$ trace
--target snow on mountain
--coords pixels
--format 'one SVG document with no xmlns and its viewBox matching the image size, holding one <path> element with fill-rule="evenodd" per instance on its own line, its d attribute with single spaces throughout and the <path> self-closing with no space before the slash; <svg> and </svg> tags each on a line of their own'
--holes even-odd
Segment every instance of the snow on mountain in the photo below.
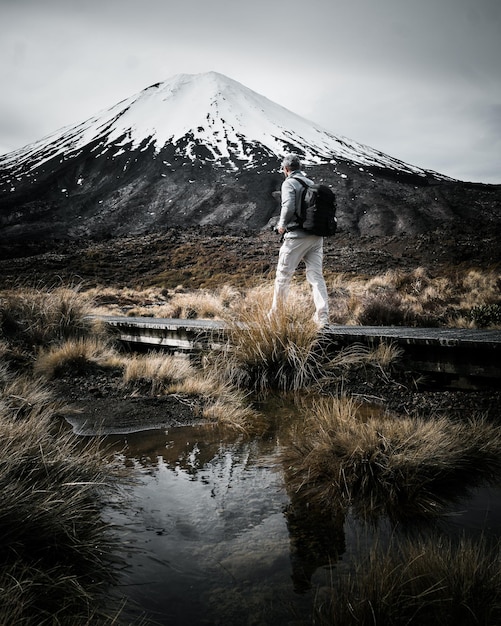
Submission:
<svg viewBox="0 0 501 626">
<path fill-rule="evenodd" d="M 266 227 L 278 211 L 277 194 L 284 179 L 278 171 L 279 160 L 290 151 L 298 152 L 313 179 L 332 185 L 338 199 L 340 232 L 375 235 L 426 232 L 438 225 L 478 212 L 481 205 L 489 216 L 493 201 L 477 194 L 474 202 L 458 181 L 402 162 L 374 149 L 328 131 L 221 74 L 212 72 L 198 75 L 181 74 L 150 87 L 79 124 L 63 128 L 30 145 L 0 157 L 0 240 L 15 240 L 104 237 L 162 231 L 166 229 L 211 228 L 253 232 Z"/>
<path fill-rule="evenodd" d="M 296 151 L 303 155 L 304 162 L 310 165 L 333 162 L 337 159 L 347 160 L 365 166 L 376 166 L 426 176 L 425 171 L 402 162 L 367 146 L 333 134 L 235 81 L 215 72 L 195 75 L 181 74 L 154 85 L 77 125 L 63 128 L 34 143 L 6 155 L 0 156 L 0 167 L 8 169 L 14 174 L 27 174 L 47 161 L 59 157 L 63 159 L 78 156 L 79 151 L 92 144 L 97 155 L 113 147 L 113 157 L 127 150 L 145 150 L 152 146 L 157 154 L 166 144 L 175 145 L 179 143 L 179 155 L 192 160 L 201 159 L 197 146 L 204 146 L 204 160 L 220 165 L 232 163 L 235 169 L 255 167 L 258 155 L 264 152 L 279 159 L 287 152 Z"/>
</svg>

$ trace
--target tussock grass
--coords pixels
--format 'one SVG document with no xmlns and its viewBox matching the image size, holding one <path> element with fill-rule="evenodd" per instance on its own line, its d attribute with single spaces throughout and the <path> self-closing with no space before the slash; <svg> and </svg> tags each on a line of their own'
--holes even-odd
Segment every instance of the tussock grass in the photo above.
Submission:
<svg viewBox="0 0 501 626">
<path fill-rule="evenodd" d="M 354 325 L 391 325 L 501 328 L 501 275 L 499 270 L 460 270 L 456 268 L 436 274 L 424 267 L 418 267 L 410 271 L 391 270 L 369 278 L 355 275 L 326 273 L 332 323 Z M 263 279 L 261 286 L 237 290 L 230 282 L 214 289 L 192 290 L 179 286 L 174 289 L 155 287 L 139 290 L 98 287 L 88 291 L 87 295 L 95 302 L 97 313 L 177 318 L 207 318 L 226 319 L 232 312 L 241 310 L 255 295 L 263 292 L 272 293 L 273 285 Z M 293 297 L 299 298 L 306 310 L 311 311 L 311 294 L 305 281 L 293 279 Z"/>
<path fill-rule="evenodd" d="M 228 320 L 228 350 L 214 362 L 213 368 L 216 374 L 224 381 L 230 381 L 238 388 L 249 390 L 257 394 L 265 393 L 269 390 L 287 391 L 300 389 L 316 381 L 319 376 L 319 340 L 317 327 L 311 318 L 312 312 L 309 307 L 305 307 L 302 299 L 291 296 L 291 304 L 278 312 L 269 320 L 267 315 L 271 300 L 269 290 L 252 290 Z"/>
<path fill-rule="evenodd" d="M 269 424 L 264 415 L 250 406 L 246 397 L 238 390 L 232 389 L 229 393 L 216 398 L 205 406 L 202 413 L 204 417 L 212 421 L 222 428 L 242 434 L 246 436 L 257 435 L 262 435 L 268 428 Z"/>
<path fill-rule="evenodd" d="M 173 295 L 169 300 L 163 304 L 149 307 L 133 307 L 126 314 L 130 316 L 142 316 L 146 315 L 156 317 L 171 318 L 192 319 L 203 318 L 208 319 L 220 317 L 223 313 L 224 307 L 221 300 L 216 294 L 212 294 L 205 291 L 197 291 L 195 292 L 183 292 Z"/>
<path fill-rule="evenodd" d="M 171 386 L 170 391 L 184 397 L 195 397 L 200 404 L 198 411 L 202 418 L 208 420 L 210 425 L 215 426 L 247 436 L 262 435 L 269 427 L 269 423 L 259 411 L 253 408 L 248 394 L 228 381 L 224 381 L 216 375 L 212 368 L 196 371 Z"/>
<path fill-rule="evenodd" d="M 34 375 L 50 378 L 66 373 L 78 374 L 102 367 L 123 368 L 125 385 L 135 393 L 192 395 L 201 400 L 200 415 L 211 422 L 244 435 L 264 432 L 269 425 L 248 399 L 275 391 L 316 390 L 325 377 L 354 368 L 374 366 L 384 370 L 399 356 L 396 350 L 383 344 L 373 352 L 357 345 L 328 360 L 322 351 L 312 315 L 311 296 L 305 288 L 293 286 L 288 307 L 268 321 L 272 285 L 265 285 L 242 294 L 231 288 L 195 294 L 180 290 L 149 293 L 143 312 L 160 311 L 164 317 L 221 317 L 228 322 L 230 339 L 223 353 L 206 355 L 200 372 L 186 360 L 162 355 L 127 357 L 116 353 L 88 318 L 89 300 L 74 290 L 61 288 L 39 293 L 29 289 L 0 294 L 0 355 L 6 362 L 0 366 L 0 484 L 4 501 L 0 513 L 0 530 L 5 538 L 0 561 L 0 623 L 50 623 L 51 615 L 61 623 L 108 623 L 100 601 L 113 579 L 113 541 L 100 517 L 100 502 L 107 489 L 114 486 L 113 472 L 105 464 L 97 448 L 80 450 L 66 433 L 55 430 L 55 416 L 71 409 L 55 400 L 39 380 L 13 375 L 6 363 L 12 356 L 12 346 L 17 344 L 36 357 Z M 395 520 L 415 515 L 425 517 L 439 514 L 464 486 L 495 479 L 501 468 L 501 429 L 480 419 L 458 424 L 444 418 L 423 420 L 362 412 L 353 398 L 321 398 L 309 410 L 310 416 L 298 431 L 295 443 L 284 455 L 288 487 L 303 501 L 335 512 L 352 506 L 359 515 L 373 519 L 384 514 Z M 409 274 L 394 273 L 366 282 L 339 276 L 329 287 L 337 321 L 359 322 L 378 298 L 395 306 L 395 322 L 420 323 L 431 315 L 443 323 L 461 310 L 467 319 L 473 300 L 462 292 L 475 290 L 475 306 L 498 306 L 500 280 L 494 274 L 481 280 L 473 273 L 452 279 L 434 278 L 421 269 Z"/>
<path fill-rule="evenodd" d="M 0 419 L 21 420 L 28 416 L 34 420 L 38 414 L 42 416 L 49 411 L 55 414 L 64 413 L 70 410 L 64 401 L 54 399 L 53 394 L 41 380 L 35 380 L 26 375 L 18 375 L 13 373 L 6 364 L 0 364 Z"/>
<path fill-rule="evenodd" d="M 445 537 L 431 536 L 416 540 L 409 538 L 399 543 L 394 539 L 389 547 L 376 542 L 371 549 L 367 557 L 359 560 L 350 574 L 333 579 L 332 589 L 316 598 L 315 624 L 364 625 L 404 626 L 411 625 L 469 626 L 476 624 L 494 626 L 501 623 L 501 545 L 490 546 L 485 538 L 478 541 L 464 538 L 457 543 Z"/>
<path fill-rule="evenodd" d="M 333 322 L 341 324 L 432 326 L 469 327 L 473 328 L 480 326 L 470 311 L 476 307 L 499 306 L 501 302 L 501 276 L 498 270 L 469 270 L 462 272 L 454 271 L 434 276 L 427 268 L 419 267 L 411 271 L 390 270 L 380 275 L 365 280 L 361 277 L 352 277 L 342 274 L 330 278 L 328 282 L 331 303 L 331 318 Z M 499 318 L 495 315 L 487 319 L 483 318 L 484 327 L 500 327 Z"/>
<path fill-rule="evenodd" d="M 501 328 L 501 275 L 498 270 L 460 270 L 453 268 L 436 275 L 428 268 L 418 267 L 411 271 L 391 270 L 370 278 L 353 275 L 328 273 L 327 278 L 332 323 L 353 325 L 391 325 Z M 139 290 L 126 289 L 94 288 L 87 294 L 96 304 L 95 312 L 138 316 L 227 319 L 234 311 L 240 311 L 256 294 L 267 292 L 271 296 L 273 284 L 264 280 L 260 286 L 245 290 L 237 289 L 229 283 L 215 289 L 190 290 L 180 286 L 174 289 L 154 288 Z M 294 297 L 299 298 L 306 310 L 311 311 L 311 295 L 308 286 L 299 280 L 293 280 Z"/>
<path fill-rule="evenodd" d="M 55 417 L 66 409 L 60 403 L 52 401 L 49 392 L 40 381 L 14 378 L 3 367 L 0 386 L 0 489 L 3 497 L 0 512 L 0 531 L 2 538 L 0 557 L 0 623 L 38 624 L 69 623 L 74 624 L 113 623 L 119 610 L 109 601 L 110 612 L 105 608 L 104 595 L 115 579 L 113 554 L 119 546 L 109 533 L 100 515 L 101 502 L 105 493 L 115 488 L 116 470 L 103 461 L 98 442 L 83 449 L 69 433 L 56 427 Z"/>
<path fill-rule="evenodd" d="M 59 288 L 46 291 L 22 288 L 18 292 L 0 293 L 0 350 L 3 362 L 0 366 L 0 487 L 2 494 L 0 513 L 0 532 L 2 536 L 0 555 L 0 624 L 118 624 L 121 610 L 117 596 L 110 597 L 109 591 L 117 579 L 118 542 L 101 516 L 102 502 L 116 489 L 118 472 L 102 454 L 98 440 L 84 448 L 65 428 L 59 418 L 74 411 L 65 402 L 54 397 L 51 390 L 42 380 L 63 372 L 78 373 L 83 365 L 102 363 L 117 357 L 104 340 L 102 333 L 88 318 L 88 299 L 73 289 Z M 32 368 L 35 357 L 35 378 Z"/>
<path fill-rule="evenodd" d="M 424 268 L 420 267 L 410 272 L 404 272 L 392 270 L 368 280 L 363 290 L 357 293 L 363 304 L 358 315 L 358 324 L 387 324 L 419 326 L 461 326 L 478 327 L 476 320 L 469 313 L 475 307 L 487 305 L 499 305 L 501 301 L 501 275 L 495 271 L 468 270 L 463 273 L 456 272 L 449 275 L 433 276 Z M 494 318 L 485 325 L 499 328 L 499 320 Z M 468 324 L 464 322 L 465 317 L 469 320 Z"/>
<path fill-rule="evenodd" d="M 95 304 L 94 313 L 134 316 L 148 316 L 160 318 L 172 318 L 191 319 L 204 318 L 209 319 L 222 317 L 225 311 L 241 298 L 239 291 L 229 285 L 223 285 L 222 287 L 211 291 L 207 290 L 188 290 L 180 286 L 174 289 L 151 288 L 144 290 L 102 288 L 94 288 L 88 292 Z"/>
<path fill-rule="evenodd" d="M 106 339 L 98 335 L 75 339 L 70 339 L 59 345 L 52 346 L 47 349 L 42 349 L 37 356 L 34 365 L 34 374 L 49 379 L 68 374 L 79 375 L 100 368 L 121 368 L 124 360 Z"/>
<path fill-rule="evenodd" d="M 326 364 L 326 370 L 333 372 L 341 372 L 364 367 L 369 366 L 377 367 L 383 372 L 393 366 L 402 357 L 402 351 L 399 347 L 392 343 L 379 342 L 377 346 L 373 347 L 369 347 L 355 343 L 341 349 Z"/>
<path fill-rule="evenodd" d="M 135 355 L 131 356 L 125 361 L 123 379 L 125 385 L 132 388 L 137 392 L 140 390 L 151 395 L 159 395 L 171 393 L 173 390 L 177 389 L 176 385 L 187 378 L 193 376 L 194 372 L 193 368 L 188 360 L 184 358 L 170 355 L 161 355 L 153 353 L 145 355 Z"/>
<path fill-rule="evenodd" d="M 358 404 L 349 398 L 322 398 L 314 405 L 294 448 L 283 453 L 289 486 L 307 500 L 326 507 L 352 507 L 363 518 L 376 518 L 383 514 L 395 519 L 417 516 L 427 517 L 442 513 L 450 502 L 467 488 L 485 481 L 496 481 L 501 470 L 501 428 L 480 418 L 458 423 L 444 417 L 424 419 L 394 416 L 375 411 L 360 413 Z"/>
<path fill-rule="evenodd" d="M 501 274 L 494 272 L 489 272 L 471 269 L 458 279 L 458 286 L 462 296 L 462 302 L 461 304 L 463 308 L 472 308 L 481 304 L 500 304 L 501 296 Z"/>
<path fill-rule="evenodd" d="M 29 349 L 70 338 L 87 336 L 91 332 L 93 323 L 91 319 L 87 317 L 91 309 L 91 303 L 86 295 L 75 289 L 64 287 L 59 287 L 44 291 L 32 288 L 4 291 L 0 293 L 0 336 L 11 341 L 19 342 Z"/>
</svg>

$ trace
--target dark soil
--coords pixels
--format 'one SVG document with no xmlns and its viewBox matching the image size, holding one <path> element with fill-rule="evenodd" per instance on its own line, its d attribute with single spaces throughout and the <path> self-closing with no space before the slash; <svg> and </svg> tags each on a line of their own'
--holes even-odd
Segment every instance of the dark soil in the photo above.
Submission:
<svg viewBox="0 0 501 626">
<path fill-rule="evenodd" d="M 273 278 L 280 244 L 278 236 L 270 230 L 255 234 L 230 235 L 214 228 L 201 231 L 167 231 L 162 233 L 97 241 L 63 241 L 2 244 L 0 248 L 0 289 L 22 284 L 53 285 L 59 283 L 81 284 L 85 287 L 106 286 L 138 288 L 152 286 L 172 288 L 182 285 L 186 288 L 216 288 L 226 283 L 239 287 L 259 284 L 262 280 Z M 340 233 L 333 238 L 325 240 L 324 250 L 325 254 L 324 267 L 326 276 L 342 272 L 362 276 L 372 276 L 393 268 L 408 271 L 421 266 L 432 272 L 454 272 L 463 267 L 493 268 L 501 265 L 501 248 L 499 244 L 499 233 L 493 229 L 477 230 L 474 235 L 469 231 L 452 230 L 449 226 L 446 230 L 440 230 L 417 236 L 397 235 L 389 237 L 361 237 Z"/>
<path fill-rule="evenodd" d="M 199 424 L 203 421 L 201 415 L 201 403 L 181 395 L 151 396 L 148 392 L 123 386 L 121 374 L 117 371 L 102 370 L 80 375 L 61 378 L 53 383 L 56 393 L 76 410 L 68 419 L 76 433 L 83 435 L 99 433 L 124 433 L 143 430 Z M 346 373 L 332 386 L 322 389 L 324 393 L 339 393 L 339 389 L 367 405 L 374 405 L 395 415 L 427 418 L 445 416 L 459 420 L 480 416 L 496 422 L 501 416 L 501 391 L 496 383 L 478 388 L 460 388 L 434 382 L 417 381 L 414 375 L 400 370 L 398 364 L 389 372 L 384 372 L 377 368 L 357 369 Z"/>
<path fill-rule="evenodd" d="M 78 376 L 67 376 L 53 381 L 53 388 L 57 396 L 69 403 L 75 413 L 66 417 L 76 433 L 82 435 L 122 433 L 161 428 L 190 425 L 201 422 L 199 403 L 179 395 L 152 396 L 147 393 L 142 394 L 123 385 L 121 373 L 108 370 L 102 370 Z"/>
<path fill-rule="evenodd" d="M 393 414 L 423 418 L 445 416 L 459 420 L 474 417 L 484 417 L 490 420 L 496 420 L 501 417 L 501 390 L 497 380 L 474 385 L 466 381 L 452 381 L 448 379 L 421 379 L 414 373 L 401 371 L 398 364 L 389 372 L 382 372 L 379 368 L 359 369 L 348 373 L 342 382 L 343 391 L 347 394 L 359 398 L 361 402 L 377 405 L 386 409 Z"/>
</svg>

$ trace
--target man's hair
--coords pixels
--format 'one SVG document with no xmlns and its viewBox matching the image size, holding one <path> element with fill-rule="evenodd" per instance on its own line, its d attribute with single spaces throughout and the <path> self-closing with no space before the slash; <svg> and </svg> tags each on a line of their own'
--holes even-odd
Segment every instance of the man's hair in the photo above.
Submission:
<svg viewBox="0 0 501 626">
<path fill-rule="evenodd" d="M 301 162 L 298 156 L 294 154 L 288 154 L 283 158 L 281 165 L 281 171 L 286 167 L 291 170 L 296 170 L 301 169 Z"/>
</svg>

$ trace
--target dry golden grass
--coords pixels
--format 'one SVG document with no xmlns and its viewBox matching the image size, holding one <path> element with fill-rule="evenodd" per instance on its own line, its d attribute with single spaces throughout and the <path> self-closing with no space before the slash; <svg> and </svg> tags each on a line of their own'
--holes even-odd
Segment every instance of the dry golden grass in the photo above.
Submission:
<svg viewBox="0 0 501 626">
<path fill-rule="evenodd" d="M 61 344 L 40 351 L 34 363 L 34 374 L 49 379 L 66 374 L 78 375 L 97 368 L 122 368 L 124 360 L 107 340 L 98 335 L 83 338 L 68 340 Z"/>
<path fill-rule="evenodd" d="M 0 624 L 49 624 L 57 623 L 86 624 L 90 623 L 111 624 L 119 612 L 113 601 L 103 602 L 103 593 L 117 578 L 113 563 L 113 552 L 118 549 L 118 542 L 112 539 L 100 514 L 102 497 L 116 484 L 116 470 L 104 462 L 98 442 L 83 449 L 67 431 L 58 428 L 56 418 L 68 408 L 52 399 L 49 390 L 40 382 L 12 376 L 2 368 L 0 388 L 0 489 L 2 493 L 2 505 L 0 509 L 0 531 L 2 538 L 0 565 Z"/>
<path fill-rule="evenodd" d="M 318 378 L 319 357 L 318 328 L 312 320 L 311 303 L 305 307 L 303 298 L 292 293 L 289 300 L 290 304 L 268 320 L 267 314 L 272 300 L 269 289 L 255 289 L 250 292 L 227 318 L 228 338 L 227 350 L 214 359 L 212 365 L 215 375 L 223 381 L 229 381 L 237 387 L 261 394 L 274 389 L 283 391 L 299 389 L 311 384 Z"/>
<path fill-rule="evenodd" d="M 425 268 L 417 268 L 411 272 L 390 271 L 367 281 L 363 293 L 357 293 L 366 303 L 359 315 L 361 322 L 377 323 L 378 319 L 384 322 L 386 317 L 397 323 L 400 315 L 401 323 L 412 325 L 465 326 L 464 318 L 468 319 L 469 313 L 475 307 L 489 305 L 499 306 L 501 302 L 501 274 L 496 271 L 487 271 L 467 270 L 462 274 L 458 272 L 449 275 L 433 276 Z M 494 315 L 492 319 L 487 325 L 493 327 L 500 327 Z M 469 327 L 476 327 L 475 319 L 470 317 Z M 380 311 L 370 310 L 379 305 Z"/>
<path fill-rule="evenodd" d="M 213 402 L 209 402 L 204 408 L 202 412 L 203 417 L 210 420 L 222 428 L 231 431 L 247 436 L 262 435 L 267 429 L 269 424 L 264 415 L 250 406 L 246 397 L 237 390 L 233 390 L 228 394 L 216 398 Z"/>
<path fill-rule="evenodd" d="M 148 316 L 164 318 L 171 318 L 190 319 L 203 318 L 208 319 L 220 317 L 224 308 L 221 301 L 216 295 L 201 291 L 181 293 L 176 294 L 169 301 L 164 304 L 155 306 L 146 307 L 135 307 L 130 309 L 127 313 L 128 316 Z"/>
<path fill-rule="evenodd" d="M 234 288 L 224 284 L 222 287 L 213 291 L 203 290 L 187 290 L 181 287 L 171 290 L 153 287 L 146 290 L 99 288 L 94 288 L 88 292 L 95 304 L 93 310 L 94 314 L 109 315 L 123 315 L 144 317 L 194 319 L 199 318 L 205 319 L 220 318 L 231 305 L 240 299 L 240 293 Z"/>
<path fill-rule="evenodd" d="M 465 538 L 456 543 L 444 536 L 431 536 L 418 539 L 393 540 L 389 546 L 375 542 L 366 558 L 359 559 L 350 573 L 346 575 L 339 575 L 332 581 L 332 589 L 317 597 L 314 623 L 322 625 L 339 624 L 344 626 L 367 625 L 401 626 L 410 624 L 436 626 L 469 626 L 476 624 L 495 626 L 501 622 L 501 548 L 499 544 L 491 546 L 484 537 L 477 541 Z"/>
<path fill-rule="evenodd" d="M 455 270 L 435 276 L 426 268 L 418 267 L 411 271 L 391 270 L 375 277 L 367 278 L 345 274 L 329 274 L 327 284 L 330 297 L 331 323 L 346 324 L 470 327 L 501 327 L 501 273 L 495 270 Z M 96 288 L 88 292 L 89 297 L 97 303 L 97 313 L 176 318 L 207 318 L 226 319 L 235 310 L 242 312 L 257 295 L 258 301 L 266 292 L 271 301 L 273 282 L 264 280 L 260 286 L 238 291 L 230 284 L 211 290 L 188 290 L 181 287 L 174 289 L 151 288 L 143 290 Z M 303 280 L 295 276 L 292 283 L 294 298 L 298 299 L 308 312 L 312 311 L 310 288 Z M 474 309 L 491 306 L 490 312 L 481 311 L 481 316 L 475 314 Z"/>
<path fill-rule="evenodd" d="M 178 384 L 186 379 L 194 376 L 194 369 L 186 358 L 169 355 L 150 353 L 146 355 L 133 355 L 124 360 L 124 371 L 123 378 L 125 385 L 139 391 L 153 395 L 162 395 L 170 393 L 178 389 Z"/>
<path fill-rule="evenodd" d="M 246 393 L 234 386 L 231 382 L 222 380 L 215 372 L 212 366 L 204 370 L 193 370 L 188 376 L 171 385 L 170 392 L 185 397 L 195 397 L 200 404 L 199 413 L 203 419 L 209 420 L 210 424 L 218 426 L 229 431 L 233 431 L 246 436 L 261 435 L 269 427 L 269 423 L 260 412 L 252 408 L 250 399 Z"/>
<path fill-rule="evenodd" d="M 387 415 L 379 411 L 361 413 L 352 398 L 321 398 L 311 409 L 302 431 L 298 433 L 296 446 L 285 452 L 284 459 L 290 488 L 299 493 L 307 500 L 326 507 L 343 508 L 351 504 L 360 516 L 371 518 L 386 514 L 391 518 L 403 518 L 434 515 L 442 512 L 454 497 L 482 481 L 496 481 L 501 469 L 501 427 L 477 418 L 458 423 L 444 417 L 423 419 Z"/>
<path fill-rule="evenodd" d="M 30 288 L 6 291 L 0 292 L 0 335 L 11 341 L 17 341 L 29 348 L 67 339 L 71 337 L 79 337 L 87 335 L 91 332 L 93 322 L 88 317 L 91 307 L 91 303 L 87 295 L 74 288 L 59 287 L 52 289 L 45 290 Z"/>
<path fill-rule="evenodd" d="M 499 303 L 500 299 L 501 284 L 501 274 L 494 272 L 489 272 L 477 270 L 470 270 L 458 279 L 458 285 L 462 298 L 462 308 L 470 308 L 482 304 L 486 304 Z"/>
<path fill-rule="evenodd" d="M 377 346 L 371 348 L 363 345 L 355 343 L 339 350 L 335 355 L 326 362 L 325 367 L 326 374 L 333 373 L 342 372 L 367 366 L 377 367 L 383 372 L 388 370 L 402 357 L 402 350 L 395 345 L 391 343 L 380 342 Z"/>
<path fill-rule="evenodd" d="M 2 386 L 1 392 L 1 409 L 7 409 L 8 413 L 17 419 L 37 413 L 42 413 L 46 411 L 48 407 L 57 408 L 62 408 L 65 404 L 54 400 L 51 392 L 45 387 L 37 382 L 23 376 L 20 376 L 13 379 Z"/>
</svg>

